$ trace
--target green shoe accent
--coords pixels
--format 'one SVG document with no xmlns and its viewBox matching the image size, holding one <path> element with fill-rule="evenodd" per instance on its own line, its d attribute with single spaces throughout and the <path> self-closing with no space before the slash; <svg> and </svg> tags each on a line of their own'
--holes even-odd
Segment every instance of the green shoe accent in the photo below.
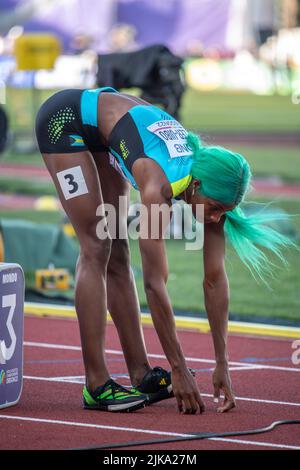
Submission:
<svg viewBox="0 0 300 470">
<path fill-rule="evenodd" d="M 130 392 L 136 396 L 146 395 L 145 394 L 145 393 L 140 392 L 136 386 L 132 386 L 130 389 Z"/>
<path fill-rule="evenodd" d="M 123 387 L 110 379 L 102 387 L 98 387 L 95 391 L 91 392 L 84 385 L 83 392 L 83 398 L 84 408 L 89 409 L 95 409 L 107 411 L 132 411 L 144 407 L 145 403 L 147 400 L 147 396 L 139 392 L 132 392 Z"/>
<path fill-rule="evenodd" d="M 89 405 L 93 405 L 97 404 L 96 400 L 94 400 L 88 391 L 86 387 L 87 386 L 84 386 L 83 391 L 83 397 L 85 402 Z"/>
</svg>

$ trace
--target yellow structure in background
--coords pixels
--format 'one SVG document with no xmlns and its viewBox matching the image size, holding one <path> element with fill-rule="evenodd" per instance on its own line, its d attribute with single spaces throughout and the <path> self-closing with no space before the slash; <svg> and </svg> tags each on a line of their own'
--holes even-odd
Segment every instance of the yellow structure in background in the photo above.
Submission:
<svg viewBox="0 0 300 470">
<path fill-rule="evenodd" d="M 71 237 L 76 238 L 76 234 L 74 229 L 71 223 L 65 223 L 63 226 L 63 230 L 67 235 Z"/>
<path fill-rule="evenodd" d="M 40 34 L 24 34 L 17 38 L 15 42 L 15 54 L 18 70 L 26 70 L 53 69 L 55 62 L 61 51 L 61 45 L 59 40 L 55 35 L 39 33 Z"/>
<path fill-rule="evenodd" d="M 4 247 L 3 238 L 1 232 L 0 233 L 0 262 L 4 262 Z"/>
<path fill-rule="evenodd" d="M 48 290 L 65 290 L 70 289 L 70 275 L 68 270 L 64 269 L 56 269 L 54 268 L 52 269 L 36 270 L 35 277 L 35 285 L 37 289 Z"/>
<path fill-rule="evenodd" d="M 61 206 L 58 199 L 56 197 L 52 196 L 41 196 L 35 201 L 34 206 L 35 210 L 40 211 L 56 211 L 60 210 Z"/>
</svg>

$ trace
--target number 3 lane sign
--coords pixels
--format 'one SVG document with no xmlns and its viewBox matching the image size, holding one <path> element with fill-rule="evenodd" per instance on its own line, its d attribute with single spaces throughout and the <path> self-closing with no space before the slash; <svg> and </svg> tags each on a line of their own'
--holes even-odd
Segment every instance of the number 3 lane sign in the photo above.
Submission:
<svg viewBox="0 0 300 470">
<path fill-rule="evenodd" d="M 24 297 L 24 275 L 21 267 L 16 264 L 0 263 L 0 408 L 4 408 L 16 404 L 21 396 L 23 381 L 23 319 Z"/>
</svg>

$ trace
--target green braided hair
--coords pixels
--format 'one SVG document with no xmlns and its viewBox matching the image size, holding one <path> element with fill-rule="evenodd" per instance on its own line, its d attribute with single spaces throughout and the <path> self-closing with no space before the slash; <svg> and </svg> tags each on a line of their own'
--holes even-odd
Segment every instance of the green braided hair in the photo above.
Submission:
<svg viewBox="0 0 300 470">
<path fill-rule="evenodd" d="M 264 211 L 265 207 L 252 215 L 246 216 L 239 204 L 244 201 L 246 193 L 250 190 L 252 174 L 248 163 L 245 158 L 241 155 L 219 146 L 202 146 L 201 141 L 198 136 L 192 133 L 188 133 L 187 142 L 193 152 L 192 178 L 201 181 L 199 192 L 203 195 L 227 205 L 236 205 L 233 210 L 226 212 L 226 220 L 224 226 L 225 233 L 241 260 L 248 268 L 254 277 L 258 275 L 261 280 L 265 282 L 265 274 L 272 276 L 274 265 L 259 246 L 267 248 L 277 256 L 283 264 L 287 264 L 281 249 L 287 247 L 293 247 L 298 248 L 291 239 L 267 225 L 270 222 L 289 219 L 290 215 L 277 211 L 270 213 Z"/>
</svg>

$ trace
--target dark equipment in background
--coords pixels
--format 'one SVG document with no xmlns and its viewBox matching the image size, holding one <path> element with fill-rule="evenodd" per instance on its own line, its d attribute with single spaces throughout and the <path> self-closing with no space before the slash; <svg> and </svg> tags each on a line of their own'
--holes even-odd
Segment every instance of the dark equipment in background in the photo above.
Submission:
<svg viewBox="0 0 300 470">
<path fill-rule="evenodd" d="M 138 88 L 142 90 L 141 98 L 149 102 L 154 105 L 162 105 L 165 111 L 169 113 L 172 117 L 178 118 L 182 95 L 185 89 L 184 76 L 182 68 L 183 61 L 180 57 L 176 56 L 164 45 L 153 45 L 134 52 L 124 53 L 116 53 L 101 55 L 98 56 L 97 86 L 101 87 L 110 86 L 119 90 L 121 88 Z"/>
<path fill-rule="evenodd" d="M 3 151 L 4 152 L 7 142 L 8 136 L 8 118 L 6 113 L 2 107 L 0 105 L 0 155 Z"/>
</svg>

